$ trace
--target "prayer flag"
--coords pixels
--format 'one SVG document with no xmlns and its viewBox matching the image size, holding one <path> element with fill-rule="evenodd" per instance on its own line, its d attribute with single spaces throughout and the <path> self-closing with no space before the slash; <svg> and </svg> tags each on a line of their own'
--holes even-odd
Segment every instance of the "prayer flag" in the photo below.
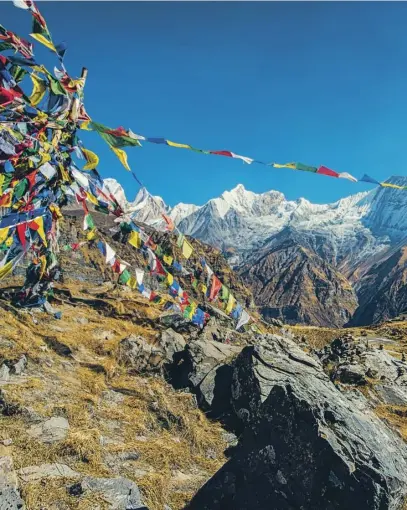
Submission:
<svg viewBox="0 0 407 510">
<path fill-rule="evenodd" d="M 211 288 L 209 298 L 210 302 L 211 301 L 215 300 L 222 286 L 222 284 L 220 280 L 214 275 L 213 275 Z"/>
<path fill-rule="evenodd" d="M 243 325 L 245 325 L 250 319 L 250 315 L 245 311 L 247 310 L 243 310 L 238 322 L 236 326 L 236 330 L 240 329 Z"/>
<path fill-rule="evenodd" d="M 125 151 L 121 149 L 111 146 L 111 149 L 116 155 L 124 167 L 129 171 L 131 171 L 131 169 L 128 164 L 127 155 Z"/>
<path fill-rule="evenodd" d="M 173 261 L 173 257 L 168 255 L 164 255 L 163 257 L 163 261 L 168 265 L 171 266 L 171 265 Z"/>
<path fill-rule="evenodd" d="M 334 177 L 339 177 L 339 173 L 328 168 L 324 166 L 320 166 L 317 171 L 318 174 Z"/>
<path fill-rule="evenodd" d="M 83 168 L 83 170 L 92 170 L 96 168 L 99 162 L 99 157 L 93 152 L 82 147 L 82 151 L 87 161 L 87 163 Z"/>
<path fill-rule="evenodd" d="M 229 314 L 231 313 L 236 302 L 236 301 L 233 295 L 230 292 L 228 299 L 227 305 L 225 311 L 228 315 Z"/>
<path fill-rule="evenodd" d="M 4 266 L 0 268 L 0 279 L 4 278 L 6 276 L 12 271 L 13 267 L 13 261 L 9 261 L 9 262 L 4 265 Z"/>
<path fill-rule="evenodd" d="M 189 259 L 193 252 L 193 248 L 189 242 L 185 239 L 184 240 L 182 247 L 182 252 L 183 256 L 187 259 Z"/>
<path fill-rule="evenodd" d="M 141 246 L 141 240 L 139 232 L 133 230 L 130 234 L 127 242 L 136 248 L 140 248 Z"/>
<path fill-rule="evenodd" d="M 35 106 L 39 104 L 43 98 L 47 89 L 47 83 L 43 80 L 41 79 L 33 73 L 30 76 L 33 83 L 33 90 L 30 97 L 29 96 L 29 100 L 32 106 Z"/>
<path fill-rule="evenodd" d="M 359 180 L 362 182 L 366 182 L 375 184 L 380 185 L 380 182 L 371 177 L 366 174 L 364 174 L 362 178 Z"/>
<path fill-rule="evenodd" d="M 297 170 L 306 171 L 310 172 L 315 173 L 317 172 L 317 168 L 312 166 L 305 165 L 297 162 L 296 164 L 296 168 Z"/>
<path fill-rule="evenodd" d="M 285 168 L 296 169 L 296 163 L 294 162 L 290 162 L 292 163 L 280 164 L 274 163 L 271 165 L 275 168 Z"/>
</svg>

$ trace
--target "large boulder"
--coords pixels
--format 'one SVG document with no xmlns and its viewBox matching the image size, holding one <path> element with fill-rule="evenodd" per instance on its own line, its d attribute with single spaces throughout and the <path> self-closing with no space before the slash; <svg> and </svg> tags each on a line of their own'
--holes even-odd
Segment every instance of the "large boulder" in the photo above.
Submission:
<svg viewBox="0 0 407 510">
<path fill-rule="evenodd" d="M 341 392 L 324 372 L 321 362 L 302 352 L 293 341 L 273 335 L 258 337 L 255 347 L 246 347 L 232 364 L 231 403 L 234 430 L 242 435 L 230 459 L 198 492 L 189 506 L 190 510 L 272 510 L 297 509 L 308 510 L 349 509 L 370 510 L 401 509 L 407 492 L 407 448 L 402 439 L 374 414 L 368 402 L 358 390 Z"/>
</svg>

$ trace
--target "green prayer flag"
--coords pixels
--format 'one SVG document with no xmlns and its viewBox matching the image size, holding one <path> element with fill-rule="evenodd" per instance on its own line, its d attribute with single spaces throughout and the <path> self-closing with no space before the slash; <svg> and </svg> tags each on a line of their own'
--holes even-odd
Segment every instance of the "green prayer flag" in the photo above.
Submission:
<svg viewBox="0 0 407 510">
<path fill-rule="evenodd" d="M 124 284 L 125 284 L 130 280 L 131 276 L 130 272 L 126 269 L 120 274 L 119 281 L 119 283 Z"/>
<path fill-rule="evenodd" d="M 297 170 L 306 171 L 315 173 L 317 172 L 317 168 L 312 166 L 305 165 L 301 163 L 296 163 L 295 166 Z"/>
<path fill-rule="evenodd" d="M 229 297 L 229 289 L 224 285 L 222 285 L 222 291 L 220 299 L 223 300 L 227 300 Z"/>
<path fill-rule="evenodd" d="M 12 65 L 10 69 L 10 73 L 13 77 L 17 83 L 21 82 L 24 77 L 27 73 L 27 71 L 21 67 L 17 65 Z"/>
</svg>

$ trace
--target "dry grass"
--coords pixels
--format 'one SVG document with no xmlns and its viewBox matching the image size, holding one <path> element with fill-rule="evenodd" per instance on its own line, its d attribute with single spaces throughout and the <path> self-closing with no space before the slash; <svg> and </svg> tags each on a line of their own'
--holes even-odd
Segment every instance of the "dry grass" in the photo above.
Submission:
<svg viewBox="0 0 407 510">
<path fill-rule="evenodd" d="M 226 447 L 219 424 L 209 422 L 203 413 L 197 409 L 191 394 L 173 391 L 161 378 L 129 376 L 115 360 L 120 340 L 131 334 L 138 334 L 154 343 L 157 333 L 151 327 L 120 318 L 118 311 L 137 310 L 138 317 L 155 318 L 159 312 L 136 298 L 110 296 L 102 299 L 115 307 L 113 316 L 107 316 L 94 307 L 83 304 L 73 306 L 67 303 L 56 305 L 64 313 L 60 322 L 45 314 L 13 313 L 0 309 L 2 324 L 2 337 L 15 343 L 13 348 L 0 348 L 0 357 L 14 359 L 25 353 L 29 361 L 26 374 L 4 388 L 7 401 L 32 410 L 45 419 L 54 416 L 64 416 L 69 420 L 70 430 L 65 440 L 46 446 L 26 433 L 31 424 L 26 414 L 0 417 L 0 439 L 13 439 L 12 452 L 16 469 L 45 463 L 60 462 L 83 474 L 101 477 L 124 476 L 137 482 L 150 510 L 161 510 L 166 502 L 175 510 L 183 508 L 192 495 L 225 461 L 223 452 Z M 64 508 L 87 510 L 106 507 L 105 503 L 95 494 L 77 498 L 69 495 L 66 490 L 69 480 L 55 479 L 32 483 L 21 483 L 28 510 L 57 509 L 57 502 Z M 70 347 L 73 354 L 67 357 L 60 356 L 43 342 L 48 335 Z M 107 459 L 115 459 L 120 453 L 136 451 L 140 458 L 128 462 L 116 461 L 113 470 Z M 67 285 L 72 293 L 77 297 L 93 298 L 85 288 Z"/>
</svg>

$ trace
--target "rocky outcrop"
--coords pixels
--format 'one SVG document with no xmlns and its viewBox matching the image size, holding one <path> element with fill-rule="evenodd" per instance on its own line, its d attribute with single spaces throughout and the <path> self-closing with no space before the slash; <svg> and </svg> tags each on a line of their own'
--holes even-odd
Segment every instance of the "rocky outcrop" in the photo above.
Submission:
<svg viewBox="0 0 407 510">
<path fill-rule="evenodd" d="M 321 362 L 300 350 L 292 341 L 272 335 L 257 338 L 256 347 L 245 347 L 231 365 L 231 380 L 229 410 L 234 428 L 240 435 L 240 440 L 230 459 L 204 486 L 192 500 L 189 510 L 248 510 L 295 509 L 312 510 L 356 508 L 364 510 L 401 509 L 407 490 L 407 448 L 399 436 L 374 414 L 367 400 L 358 392 L 341 392 L 324 372 Z"/>
<path fill-rule="evenodd" d="M 332 327 L 339 327 L 348 322 L 357 306 L 356 296 L 348 280 L 336 269 L 317 254 L 311 246 L 302 244 L 303 239 L 295 232 L 290 229 L 286 229 L 271 240 L 269 245 L 261 251 L 253 254 L 247 265 L 243 267 L 241 274 L 245 280 L 252 288 L 256 303 L 260 308 L 262 314 L 266 320 L 274 318 L 279 319 L 289 324 L 301 323 Z"/>
<path fill-rule="evenodd" d="M 199 405 L 213 417 L 219 418 L 226 413 L 225 404 L 229 399 L 231 370 L 230 363 L 235 356 L 241 351 L 242 347 L 201 339 L 189 343 L 183 351 L 177 353 L 174 357 L 175 362 L 169 370 L 168 378 L 175 388 L 189 388 L 197 397 Z"/>
<path fill-rule="evenodd" d="M 343 384 L 360 386 L 369 384 L 370 390 L 374 392 L 377 398 L 381 403 L 391 405 L 407 405 L 407 363 L 394 357 L 385 350 L 379 346 L 374 347 L 369 344 L 369 340 L 362 338 L 355 338 L 350 333 L 336 339 L 317 354 L 321 360 L 332 380 Z"/>
</svg>

